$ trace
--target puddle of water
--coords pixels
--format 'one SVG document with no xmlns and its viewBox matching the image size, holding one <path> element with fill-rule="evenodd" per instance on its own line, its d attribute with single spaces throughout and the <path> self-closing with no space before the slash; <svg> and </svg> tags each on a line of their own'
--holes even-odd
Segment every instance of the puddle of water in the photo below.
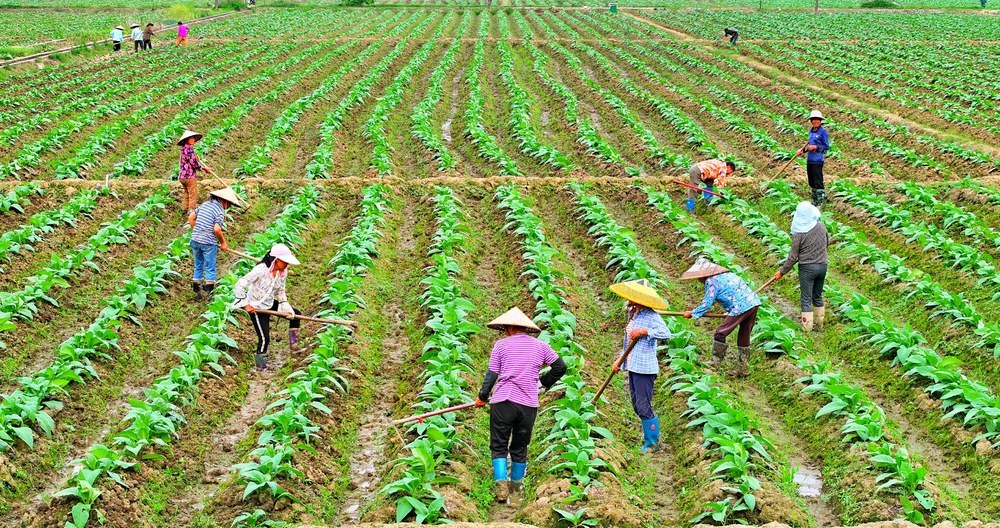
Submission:
<svg viewBox="0 0 1000 528">
<path fill-rule="evenodd" d="M 794 483 L 798 485 L 798 495 L 802 497 L 820 497 L 823 485 L 821 472 L 817 469 L 804 466 L 799 468 L 794 477 Z"/>
</svg>

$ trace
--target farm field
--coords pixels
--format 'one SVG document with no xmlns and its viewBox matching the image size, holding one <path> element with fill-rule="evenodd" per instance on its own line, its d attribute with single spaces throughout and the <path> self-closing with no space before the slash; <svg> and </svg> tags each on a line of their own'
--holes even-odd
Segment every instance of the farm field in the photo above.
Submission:
<svg viewBox="0 0 1000 528">
<path fill-rule="evenodd" d="M 259 7 L 192 27 L 190 46 L 160 45 L 145 53 L 98 53 L 0 70 L 0 501 L 1 527 L 252 527 L 405 522 L 637 527 L 743 524 L 781 526 L 996 526 L 1000 521 L 1000 130 L 1000 18 L 987 11 L 740 11 L 728 9 L 579 9 L 575 1 L 542 8 L 471 7 L 437 2 L 423 7 Z M 621 280 L 648 279 L 673 309 L 692 309 L 703 296 L 700 282 L 678 280 L 698 255 L 725 265 L 756 287 L 770 279 L 789 251 L 791 211 L 810 195 L 803 160 L 793 157 L 808 135 L 807 114 L 822 109 L 834 147 L 828 154 L 823 218 L 832 237 L 826 330 L 806 334 L 799 325 L 797 280 L 790 276 L 768 289 L 756 325 L 749 378 L 737 378 L 709 369 L 714 323 L 666 317 L 673 337 L 661 348 L 655 405 L 664 432 L 660 451 L 645 455 L 623 376 L 616 377 L 596 407 L 590 402 L 622 347 L 622 303 L 607 287 Z M 278 241 L 290 245 L 302 263 L 289 271 L 289 300 L 305 313 L 357 321 L 357 330 L 303 324 L 305 351 L 293 353 L 278 321 L 271 347 L 272 376 L 254 371 L 255 332 L 244 314 L 229 311 L 235 282 L 251 264 L 221 253 L 219 284 L 210 303 L 193 300 L 189 230 L 180 203 L 177 139 L 187 128 L 205 134 L 195 150 L 249 205 L 229 211 L 226 236 L 232 247 L 259 257 Z M 570 370 L 542 399 L 523 493 L 509 505 L 494 501 L 487 412 L 471 409 L 394 429 L 393 419 L 474 401 L 497 334 L 485 324 L 514 305 L 531 315 Z M 713 157 L 735 160 L 739 167 L 719 204 L 685 211 L 686 190 L 674 184 L 694 162 Z M 17 17 L 60 25 L 47 8 L 5 10 L 2 24 L 17 28 Z M 29 44 L 32 33 L 9 30 L 0 46 Z M 84 25 L 105 26 L 104 11 L 80 12 Z M 740 28 L 738 47 L 720 41 L 722 27 Z M 72 1 L 59 1 L 58 17 L 73 16 Z M 759 190 L 790 159 L 787 176 Z M 203 190 L 223 184 L 203 176 Z"/>
</svg>

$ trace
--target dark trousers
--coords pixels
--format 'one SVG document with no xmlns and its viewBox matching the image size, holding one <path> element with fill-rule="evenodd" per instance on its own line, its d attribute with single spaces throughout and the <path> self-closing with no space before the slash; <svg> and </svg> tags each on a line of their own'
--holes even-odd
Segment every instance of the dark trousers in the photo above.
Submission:
<svg viewBox="0 0 1000 528">
<path fill-rule="evenodd" d="M 825 189 L 823 174 L 823 162 L 809 162 L 807 165 L 807 173 L 809 186 L 813 189 Z"/>
<path fill-rule="evenodd" d="M 750 346 L 750 339 L 753 326 L 755 325 L 758 307 L 754 307 L 737 316 L 729 316 L 724 319 L 722 323 L 716 330 L 714 337 L 715 341 L 724 343 L 729 335 L 738 327 L 737 346 L 744 347 Z"/>
<path fill-rule="evenodd" d="M 254 312 L 249 314 L 252 323 L 258 338 L 258 344 L 255 354 L 266 354 L 270 343 L 270 315 Z M 300 325 L 300 319 L 291 319 L 289 322 L 289 329 L 297 329 Z M 273 311 L 278 309 L 279 304 L 276 300 L 269 309 Z M 302 314 L 299 310 L 293 307 L 293 310 L 296 315 Z"/>
<path fill-rule="evenodd" d="M 823 291 L 828 264 L 798 264 L 798 274 L 800 286 L 800 303 L 802 312 L 811 312 L 813 307 L 824 307 Z"/>
<path fill-rule="evenodd" d="M 143 45 L 143 49 L 146 50 L 152 49 L 152 45 L 151 40 L 144 40 L 142 41 Z"/>
<path fill-rule="evenodd" d="M 653 410 L 652 404 L 654 385 L 657 375 L 655 374 L 641 374 L 632 372 L 628 372 L 629 391 L 634 412 L 643 420 L 651 419 L 656 416 Z"/>
<path fill-rule="evenodd" d="M 121 42 L 119 41 L 113 41 L 113 51 L 119 51 L 121 48 Z"/>
<path fill-rule="evenodd" d="M 134 42 L 134 52 L 137 52 L 143 49 L 144 49 L 142 40 L 137 40 L 135 41 Z"/>
<path fill-rule="evenodd" d="M 490 405 L 490 447 L 493 459 L 505 459 L 510 456 L 512 463 L 527 463 L 527 449 L 530 442 L 534 423 L 537 415 L 537 408 L 526 406 L 508 401 L 504 401 Z"/>
</svg>

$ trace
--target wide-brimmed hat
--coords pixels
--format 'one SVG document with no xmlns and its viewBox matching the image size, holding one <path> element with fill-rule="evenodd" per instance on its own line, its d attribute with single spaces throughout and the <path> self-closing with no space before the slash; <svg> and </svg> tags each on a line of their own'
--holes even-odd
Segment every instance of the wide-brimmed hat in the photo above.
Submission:
<svg viewBox="0 0 1000 528">
<path fill-rule="evenodd" d="M 123 30 L 124 29 L 123 27 L 119 25 L 118 27 L 117 25 L 115 29 L 119 30 Z"/>
<path fill-rule="evenodd" d="M 194 131 L 190 130 L 185 130 L 181 137 L 177 140 L 177 145 L 183 145 L 187 139 L 191 137 L 195 137 L 198 142 L 202 139 L 203 135 Z"/>
<path fill-rule="evenodd" d="M 818 110 L 814 110 L 812 111 L 811 111 L 808 118 L 809 120 L 813 119 L 817 119 L 824 120 L 823 114 Z"/>
<path fill-rule="evenodd" d="M 609 289 L 617 295 L 634 303 L 656 310 L 668 310 L 667 304 L 649 284 L 647 280 L 642 279 L 640 280 L 612 284 Z"/>
<path fill-rule="evenodd" d="M 518 308 L 514 307 L 487 324 L 488 328 L 500 330 L 508 326 L 514 326 L 523 328 L 530 331 L 539 332 L 542 330 Z"/>
<path fill-rule="evenodd" d="M 133 28 L 140 27 L 140 25 L 138 24 L 133 24 L 129 26 L 131 27 L 129 28 Z"/>
<path fill-rule="evenodd" d="M 681 275 L 681 280 L 705 278 L 728 272 L 728 269 L 705 259 L 700 258 L 686 271 Z"/>
<path fill-rule="evenodd" d="M 286 263 L 292 265 L 297 265 L 301 263 L 298 260 L 292 253 L 290 249 L 284 244 L 279 243 L 272 247 L 269 253 L 273 257 Z"/>
<path fill-rule="evenodd" d="M 210 196 L 216 197 L 226 201 L 238 207 L 242 207 L 242 204 L 238 196 L 231 187 L 227 187 L 209 192 Z"/>
</svg>

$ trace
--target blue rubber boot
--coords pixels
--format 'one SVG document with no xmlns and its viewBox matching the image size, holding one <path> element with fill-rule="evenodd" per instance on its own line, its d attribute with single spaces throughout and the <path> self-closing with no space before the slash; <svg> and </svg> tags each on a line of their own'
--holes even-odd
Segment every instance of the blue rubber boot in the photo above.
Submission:
<svg viewBox="0 0 1000 528">
<path fill-rule="evenodd" d="M 496 481 L 503 481 L 507 480 L 507 458 L 498 458 L 492 460 L 494 479 Z"/>
<path fill-rule="evenodd" d="M 689 197 L 686 201 L 686 208 L 689 213 L 694 213 L 695 205 L 695 199 Z"/>
<path fill-rule="evenodd" d="M 498 503 L 507 503 L 509 496 L 509 486 L 507 480 L 507 458 L 498 458 L 492 460 L 493 470 L 495 485 L 495 497 Z"/>
<path fill-rule="evenodd" d="M 510 493 L 517 494 L 521 492 L 522 488 L 522 481 L 526 472 L 527 463 L 512 463 L 511 472 Z"/>
<path fill-rule="evenodd" d="M 645 452 L 652 449 L 657 451 L 660 433 L 659 422 L 658 416 L 653 418 L 642 420 L 643 434 L 644 444 L 640 451 Z"/>
<path fill-rule="evenodd" d="M 713 200 L 714 196 L 708 192 L 703 192 L 703 197 L 708 204 L 711 205 Z M 714 193 L 714 185 L 710 185 L 707 187 L 708 191 L 713 191 Z"/>
</svg>

